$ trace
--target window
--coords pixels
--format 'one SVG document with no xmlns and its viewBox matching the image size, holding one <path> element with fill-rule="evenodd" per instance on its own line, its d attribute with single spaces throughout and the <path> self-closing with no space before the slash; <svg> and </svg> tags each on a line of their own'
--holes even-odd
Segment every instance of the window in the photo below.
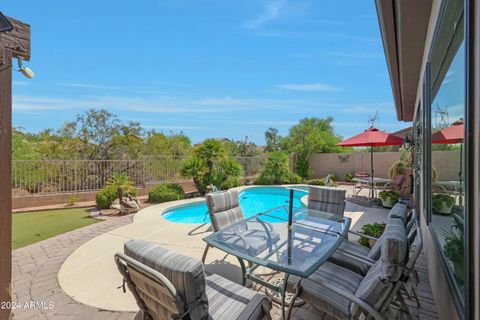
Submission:
<svg viewBox="0 0 480 320">
<path fill-rule="evenodd" d="M 430 94 L 429 131 L 431 143 L 428 147 L 430 159 L 429 167 L 431 180 L 430 186 L 426 190 L 429 201 L 429 214 L 430 228 L 436 236 L 439 248 L 452 279 L 462 298 L 463 294 L 465 274 L 464 276 L 465 263 L 464 250 L 465 246 L 464 227 L 465 216 L 464 211 L 464 158 L 464 148 L 465 86 L 465 63 L 463 17 L 463 1 L 457 0 L 451 0 L 446 2 L 443 16 L 438 28 L 430 59 Z"/>
</svg>

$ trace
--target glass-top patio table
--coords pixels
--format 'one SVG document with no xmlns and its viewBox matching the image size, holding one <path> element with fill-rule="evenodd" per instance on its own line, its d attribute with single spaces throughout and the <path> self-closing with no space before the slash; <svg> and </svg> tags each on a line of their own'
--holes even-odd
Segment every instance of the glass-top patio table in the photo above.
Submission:
<svg viewBox="0 0 480 320">
<path fill-rule="evenodd" d="M 326 261 L 338 247 L 348 232 L 351 222 L 350 218 L 305 208 L 293 208 L 291 224 L 289 222 L 289 208 L 285 206 L 276 208 L 250 217 L 214 233 L 202 239 L 210 245 L 237 257 L 241 265 L 244 286 L 247 278 L 279 293 L 282 299 L 282 316 L 285 320 L 285 299 L 287 282 L 290 275 L 295 275 L 301 277 L 308 277 Z M 256 276 L 253 272 L 260 266 L 285 273 L 282 284 L 278 286 L 268 282 Z M 248 268 L 243 262 L 247 260 Z"/>
</svg>

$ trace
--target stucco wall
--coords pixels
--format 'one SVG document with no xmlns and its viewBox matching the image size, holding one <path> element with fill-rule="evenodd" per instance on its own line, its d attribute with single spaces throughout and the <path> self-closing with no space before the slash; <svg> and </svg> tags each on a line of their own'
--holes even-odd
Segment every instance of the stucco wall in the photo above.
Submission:
<svg viewBox="0 0 480 320">
<path fill-rule="evenodd" d="M 370 153 L 366 152 L 355 152 L 353 153 L 329 153 L 315 154 L 311 156 L 311 168 L 314 173 L 314 177 L 324 177 L 330 173 L 335 173 L 342 180 L 347 173 L 353 173 L 363 171 L 370 172 Z M 438 180 L 453 180 L 458 179 L 460 158 L 459 160 L 459 151 L 433 151 L 432 162 L 436 169 L 439 177 Z M 400 152 L 377 152 L 373 154 L 374 163 L 375 177 L 388 178 L 389 170 L 393 163 L 399 159 Z"/>
</svg>

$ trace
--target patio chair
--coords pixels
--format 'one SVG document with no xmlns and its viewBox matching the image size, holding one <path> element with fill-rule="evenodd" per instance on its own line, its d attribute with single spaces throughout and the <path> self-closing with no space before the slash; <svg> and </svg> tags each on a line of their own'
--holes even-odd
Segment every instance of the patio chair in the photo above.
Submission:
<svg viewBox="0 0 480 320">
<path fill-rule="evenodd" d="M 329 261 L 362 275 L 365 275 L 373 264 L 380 258 L 381 246 L 382 240 L 385 235 L 385 232 L 379 239 L 353 231 L 349 231 L 349 233 L 375 240 L 375 245 L 370 249 L 356 242 L 348 241 L 347 240 L 343 241 L 339 247 L 331 256 Z M 387 223 L 386 227 L 397 228 L 405 228 L 407 231 L 409 245 L 413 242 L 416 235 L 416 231 L 411 231 L 416 218 L 414 211 L 412 211 L 408 215 L 408 208 L 403 204 L 398 204 L 391 209 L 387 218 Z"/>
<path fill-rule="evenodd" d="M 309 277 L 302 279 L 291 277 L 290 284 L 295 286 L 296 292 L 293 301 L 298 297 L 300 297 L 317 309 L 337 319 L 360 319 L 373 318 L 377 320 L 390 319 L 389 310 L 390 305 L 395 298 L 399 301 L 405 312 L 409 312 L 402 297 L 398 293 L 402 286 L 404 278 L 411 272 L 408 268 L 411 264 L 408 258 L 407 239 L 405 228 L 389 227 L 385 230 L 386 236 L 382 239 L 381 258 L 371 267 L 366 275 L 362 276 L 348 269 L 336 265 L 330 262 L 326 262 Z"/>
<path fill-rule="evenodd" d="M 315 186 L 310 186 L 309 189 L 308 199 L 308 203 L 307 207 L 314 210 L 326 212 L 342 216 L 344 215 L 345 205 L 345 197 L 346 191 L 345 189 L 337 188 Z"/>
<path fill-rule="evenodd" d="M 206 201 L 213 231 L 215 232 L 232 225 L 240 221 L 245 219 L 242 209 L 239 203 L 239 195 L 237 190 L 227 190 L 229 191 L 212 192 L 206 195 Z M 273 228 L 270 223 L 263 222 L 262 226 L 269 229 L 262 231 L 258 229 L 254 230 L 256 237 L 252 237 L 251 234 L 247 237 L 243 237 L 244 233 L 251 232 L 247 229 L 238 229 L 232 230 L 232 236 L 239 240 L 229 244 L 233 245 L 237 242 L 241 243 L 249 254 L 256 255 L 268 249 L 272 250 L 272 245 L 276 245 L 280 238 L 278 233 L 273 232 Z M 202 261 L 204 264 L 210 246 L 211 245 L 207 244 L 202 257 Z"/>
<path fill-rule="evenodd" d="M 406 187 L 405 182 L 406 180 L 405 175 L 396 175 L 394 181 L 392 182 L 387 183 L 383 186 L 379 187 L 381 189 L 385 190 L 396 191 L 402 193 L 403 193 Z"/>
<path fill-rule="evenodd" d="M 183 319 L 198 320 L 219 320 L 242 319 L 249 320 L 270 318 L 271 302 L 266 296 L 257 292 L 230 281 L 218 275 L 210 275 L 206 276 L 201 262 L 193 258 L 176 253 L 144 240 L 135 239 L 125 242 L 124 247 L 124 254 L 120 253 L 115 254 L 115 261 L 119 270 L 123 277 L 125 291 L 125 282 L 133 295 L 140 309 L 140 319 L 145 320 Z"/>
<path fill-rule="evenodd" d="M 354 194 L 357 195 L 362 189 L 366 189 L 371 190 L 371 186 L 369 183 L 357 181 L 354 184 Z M 355 178 L 367 179 L 370 178 L 370 174 L 366 172 L 358 172 L 356 173 L 355 174 Z"/>
</svg>

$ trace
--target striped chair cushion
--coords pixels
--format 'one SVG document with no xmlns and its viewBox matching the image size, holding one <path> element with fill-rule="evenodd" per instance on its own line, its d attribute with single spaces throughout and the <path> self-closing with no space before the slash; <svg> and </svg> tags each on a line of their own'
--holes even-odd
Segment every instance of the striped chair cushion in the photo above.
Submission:
<svg viewBox="0 0 480 320">
<path fill-rule="evenodd" d="M 216 231 L 231 225 L 244 219 L 243 212 L 239 204 L 239 198 L 238 191 L 234 190 L 227 190 L 229 191 L 213 192 L 206 195 L 206 201 L 208 208 L 213 230 Z"/>
<path fill-rule="evenodd" d="M 267 297 L 245 287 L 230 281 L 218 275 L 214 274 L 206 278 L 206 288 L 210 309 L 210 319 L 215 320 L 245 319 L 246 320 L 263 319 L 264 315 L 269 312 L 271 308 L 271 304 Z"/>
<path fill-rule="evenodd" d="M 309 303 L 315 308 L 328 314 L 338 319 L 349 319 L 350 300 L 339 295 L 324 287 L 320 281 L 330 284 L 330 285 L 353 294 L 362 281 L 362 277 L 356 273 L 347 269 L 340 267 L 330 262 L 326 262 L 310 276 L 302 280 L 300 291 L 300 297 Z"/>
<path fill-rule="evenodd" d="M 408 253 L 408 241 L 405 227 L 403 225 L 395 224 L 391 221 L 396 219 L 390 219 L 383 236 L 381 247 L 381 259 L 383 262 L 383 269 L 385 277 L 386 277 L 392 281 L 397 281 L 401 276 Z"/>
<path fill-rule="evenodd" d="M 227 191 L 212 192 L 206 195 L 206 200 L 209 212 L 213 214 L 214 213 L 225 211 L 239 206 L 239 195 L 237 190 L 229 190 Z"/>
<path fill-rule="evenodd" d="M 363 257 L 369 257 L 370 250 L 366 247 L 357 243 L 345 240 L 341 244 L 337 250 L 332 254 L 329 260 L 335 264 L 353 271 L 361 275 L 365 275 L 370 267 L 370 265 L 363 263 L 351 255 L 352 253 L 356 256 Z"/>
<path fill-rule="evenodd" d="M 355 295 L 366 302 L 372 306 L 377 310 L 379 310 L 384 302 L 386 298 L 391 291 L 393 287 L 393 283 L 389 281 L 384 278 L 383 268 L 383 264 L 382 260 L 378 260 L 370 269 L 359 285 L 357 291 L 356 289 Z M 355 318 L 360 318 L 362 312 L 364 312 L 358 305 L 352 303 L 350 310 L 351 314 L 355 316 Z"/>
<path fill-rule="evenodd" d="M 375 243 L 368 254 L 369 258 L 376 261 L 376 260 L 380 259 L 381 254 L 382 242 L 383 239 L 386 233 L 391 232 L 396 229 L 397 230 L 401 231 L 404 229 L 403 220 L 395 218 L 388 218 L 387 221 L 387 226 L 384 232 L 382 235 Z"/>
<path fill-rule="evenodd" d="M 345 198 L 346 190 L 340 188 L 318 187 L 309 186 L 308 204 L 308 208 L 315 210 L 323 211 L 343 216 L 344 211 L 345 207 Z"/>
<path fill-rule="evenodd" d="M 192 320 L 206 319 L 208 315 L 208 301 L 205 286 L 205 277 L 202 263 L 190 257 L 173 252 L 153 243 L 138 239 L 133 239 L 124 243 L 124 251 L 126 255 L 136 260 L 161 273 L 170 281 L 185 304 L 184 309 L 186 310 L 191 307 L 190 316 Z"/>
<path fill-rule="evenodd" d="M 400 278 L 407 255 L 407 240 L 405 227 L 401 224 L 393 224 L 391 220 L 387 225 L 381 240 L 381 258 L 370 269 L 362 281 L 355 294 L 358 297 L 371 305 L 378 310 L 384 302 L 393 287 L 395 282 Z M 362 311 L 356 305 L 352 305 L 351 310 L 352 314 L 359 316 Z M 392 220 L 399 220 L 397 219 L 389 219 Z"/>
<path fill-rule="evenodd" d="M 389 212 L 388 217 L 390 218 L 394 218 L 401 219 L 405 225 L 407 224 L 408 214 L 408 209 L 406 205 L 401 203 L 398 203 L 394 205 L 394 206 Z"/>
</svg>

